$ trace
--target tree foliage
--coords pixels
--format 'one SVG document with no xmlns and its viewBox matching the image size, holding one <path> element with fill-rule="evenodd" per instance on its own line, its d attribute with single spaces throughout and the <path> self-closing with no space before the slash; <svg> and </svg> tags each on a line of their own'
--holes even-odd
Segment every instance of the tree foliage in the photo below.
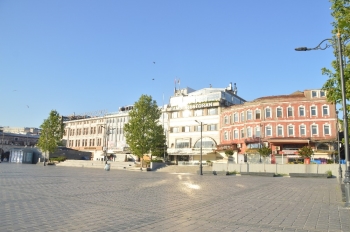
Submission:
<svg viewBox="0 0 350 232">
<path fill-rule="evenodd" d="M 161 111 L 154 100 L 152 100 L 152 97 L 147 95 L 142 95 L 137 102 L 135 102 L 133 109 L 129 113 L 129 122 L 124 125 L 124 128 L 126 140 L 133 154 L 137 155 L 138 157 L 142 157 L 143 155 L 152 151 L 156 152 L 159 148 L 164 146 L 165 140 L 164 129 L 159 123 L 159 119 L 161 115 Z"/>
<path fill-rule="evenodd" d="M 332 13 L 330 14 L 333 16 L 334 20 L 332 24 L 333 26 L 332 35 L 333 33 L 333 40 L 335 43 L 333 47 L 334 49 L 335 60 L 331 62 L 332 69 L 326 68 L 322 68 L 322 74 L 328 76 L 328 78 L 322 88 L 327 91 L 327 98 L 330 102 L 338 104 L 341 103 L 342 98 L 342 94 L 340 76 L 340 69 L 338 53 L 338 49 L 336 44 L 337 40 L 336 34 L 339 32 L 341 36 L 343 48 L 342 50 L 343 54 L 343 61 L 344 79 L 346 90 L 346 99 L 349 100 L 350 98 L 350 67 L 349 63 L 350 53 L 350 47 L 347 43 L 350 38 L 350 0 L 330 0 Z M 347 112 L 349 112 L 350 108 L 347 104 Z"/>
<path fill-rule="evenodd" d="M 313 152 L 312 148 L 309 146 L 305 146 L 300 149 L 299 150 L 299 155 L 303 158 L 310 158 L 312 156 Z"/>
<path fill-rule="evenodd" d="M 234 153 L 232 149 L 229 149 L 225 150 L 226 157 L 227 155 L 228 157 L 233 155 L 233 153 Z"/>
<path fill-rule="evenodd" d="M 50 113 L 48 118 L 44 120 L 40 127 L 41 128 L 41 132 L 37 145 L 43 152 L 47 152 L 51 153 L 55 152 L 56 148 L 61 144 L 64 131 L 64 126 L 61 117 L 56 110 L 52 110 Z"/>
<path fill-rule="evenodd" d="M 259 154 L 265 158 L 271 154 L 272 152 L 271 148 L 264 146 L 258 149 Z"/>
</svg>

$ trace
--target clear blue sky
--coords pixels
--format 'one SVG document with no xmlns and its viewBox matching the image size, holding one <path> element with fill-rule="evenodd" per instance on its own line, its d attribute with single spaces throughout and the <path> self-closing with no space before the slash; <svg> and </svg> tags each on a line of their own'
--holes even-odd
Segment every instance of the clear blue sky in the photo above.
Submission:
<svg viewBox="0 0 350 232">
<path fill-rule="evenodd" d="M 287 94 L 300 90 L 321 88 L 327 77 L 321 75 L 321 67 L 329 67 L 334 57 L 332 50 L 304 52 L 296 52 L 293 48 L 301 46 L 314 47 L 325 38 L 331 37 L 332 20 L 329 0 L 256 0 L 252 1 L 230 0 L 52 0 L 1 0 L 0 5 L 0 126 L 26 127 L 39 127 L 52 109 L 56 110 L 62 115 L 79 114 L 101 110 L 116 112 L 119 107 L 133 104 L 143 94 L 151 95 L 161 105 L 164 97 L 166 104 L 174 90 L 174 78 L 180 79 L 180 87 L 190 87 L 194 89 L 206 88 L 210 85 L 220 88 L 227 87 L 230 82 L 237 83 L 238 95 L 247 100 L 265 96 Z"/>
</svg>

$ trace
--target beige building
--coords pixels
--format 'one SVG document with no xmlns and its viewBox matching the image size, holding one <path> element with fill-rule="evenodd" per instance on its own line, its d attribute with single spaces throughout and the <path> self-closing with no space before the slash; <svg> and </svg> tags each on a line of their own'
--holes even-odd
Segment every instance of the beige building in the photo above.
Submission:
<svg viewBox="0 0 350 232">
<path fill-rule="evenodd" d="M 124 134 L 124 124 L 128 122 L 129 116 L 128 112 L 134 107 L 132 106 L 127 106 L 125 107 L 121 107 L 117 113 L 111 113 L 100 116 L 93 117 L 89 116 L 74 116 L 64 117 L 65 130 L 65 134 L 63 137 L 63 141 L 65 141 L 67 147 L 77 150 L 88 151 L 93 154 L 92 159 L 95 160 L 103 160 L 106 156 L 110 159 L 123 161 L 128 158 L 131 158 L 129 148 L 128 148 Z"/>
</svg>

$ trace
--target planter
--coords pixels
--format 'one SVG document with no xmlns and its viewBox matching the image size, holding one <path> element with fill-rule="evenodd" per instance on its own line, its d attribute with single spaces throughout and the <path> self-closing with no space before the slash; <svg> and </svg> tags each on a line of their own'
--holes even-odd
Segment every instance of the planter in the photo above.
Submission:
<svg viewBox="0 0 350 232">
<path fill-rule="evenodd" d="M 310 158 L 305 158 L 304 160 L 304 164 L 310 164 Z"/>
</svg>

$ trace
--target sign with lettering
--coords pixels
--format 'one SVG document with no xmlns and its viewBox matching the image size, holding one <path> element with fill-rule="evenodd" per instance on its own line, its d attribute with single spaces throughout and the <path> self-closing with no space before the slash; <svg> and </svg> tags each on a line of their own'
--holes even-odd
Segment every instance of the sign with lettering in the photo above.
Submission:
<svg viewBox="0 0 350 232">
<path fill-rule="evenodd" d="M 175 110 L 190 109 L 194 109 L 207 108 L 212 107 L 214 106 L 214 102 L 202 102 L 200 103 L 191 103 L 186 106 L 173 106 L 172 105 L 171 110 Z"/>
</svg>

